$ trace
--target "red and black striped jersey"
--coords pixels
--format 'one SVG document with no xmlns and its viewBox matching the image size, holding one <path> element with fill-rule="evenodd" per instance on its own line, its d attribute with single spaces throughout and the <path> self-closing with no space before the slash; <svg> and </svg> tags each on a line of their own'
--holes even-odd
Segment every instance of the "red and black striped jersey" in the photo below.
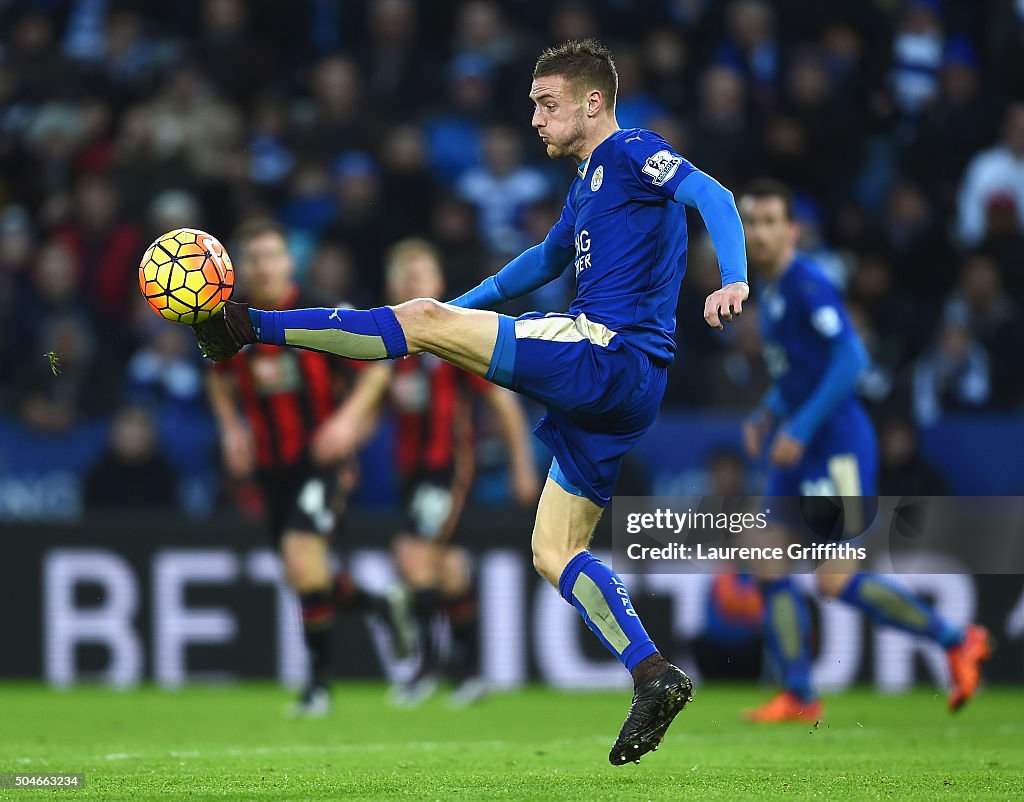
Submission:
<svg viewBox="0 0 1024 802">
<path fill-rule="evenodd" d="M 279 468 L 292 466 L 302 457 L 315 430 L 334 410 L 350 384 L 349 362 L 334 356 L 300 349 L 261 344 L 250 345 L 229 361 L 215 365 L 215 369 L 234 377 L 240 396 L 242 407 L 251 427 L 256 447 L 257 464 L 261 468 Z M 296 287 L 278 309 L 290 309 L 319 305 L 301 296 Z"/>
<path fill-rule="evenodd" d="M 390 393 L 392 405 L 397 415 L 397 457 L 399 473 L 404 476 L 420 473 L 441 474 L 453 471 L 457 459 L 464 458 L 468 461 L 472 455 L 472 413 L 471 394 L 488 391 L 490 386 L 488 382 L 430 354 L 419 354 L 396 362 Z"/>
</svg>

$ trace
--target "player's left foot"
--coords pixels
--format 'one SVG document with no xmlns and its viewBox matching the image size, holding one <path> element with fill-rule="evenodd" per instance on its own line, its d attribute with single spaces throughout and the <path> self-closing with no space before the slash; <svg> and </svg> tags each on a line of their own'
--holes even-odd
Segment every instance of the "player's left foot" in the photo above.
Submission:
<svg viewBox="0 0 1024 802">
<path fill-rule="evenodd" d="M 329 689 L 323 685 L 311 682 L 304 690 L 300 698 L 291 710 L 295 716 L 309 718 L 323 718 L 331 711 L 331 698 Z"/>
<path fill-rule="evenodd" d="M 248 304 L 228 301 L 222 309 L 206 320 L 191 327 L 199 340 L 199 346 L 204 356 L 216 362 L 226 361 L 235 355 L 244 345 L 256 343 L 256 334 L 250 318 Z"/>
<path fill-rule="evenodd" d="M 415 708 L 427 701 L 437 691 L 439 684 L 439 678 L 435 672 L 418 673 L 411 681 L 396 686 L 392 689 L 391 696 L 392 703 L 397 707 L 406 708 Z"/>
<path fill-rule="evenodd" d="M 409 593 L 403 586 L 396 585 L 377 598 L 375 605 L 376 611 L 383 620 L 391 637 L 392 647 L 397 658 L 404 659 L 412 654 L 417 644 L 417 631 L 412 615 Z"/>
<path fill-rule="evenodd" d="M 671 664 L 667 670 L 636 687 L 628 715 L 609 754 L 609 761 L 614 765 L 623 765 L 631 761 L 637 763 L 643 755 L 658 748 L 674 718 L 692 698 L 692 682 L 684 672 Z"/>
<path fill-rule="evenodd" d="M 981 675 L 980 664 L 992 656 L 992 642 L 988 630 L 983 626 L 972 624 L 966 628 L 963 642 L 947 651 L 950 672 L 953 685 L 949 697 L 949 705 L 951 712 L 956 712 L 973 697 L 979 684 Z"/>
<path fill-rule="evenodd" d="M 484 679 L 479 676 L 468 676 L 457 682 L 449 697 L 449 705 L 458 708 L 462 708 L 470 706 L 481 700 L 488 692 L 488 688 Z"/>
</svg>

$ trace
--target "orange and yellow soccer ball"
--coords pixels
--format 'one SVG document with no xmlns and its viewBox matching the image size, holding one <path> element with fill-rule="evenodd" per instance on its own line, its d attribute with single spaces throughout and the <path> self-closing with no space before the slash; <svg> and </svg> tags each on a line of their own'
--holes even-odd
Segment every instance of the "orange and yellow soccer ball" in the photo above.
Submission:
<svg viewBox="0 0 1024 802">
<path fill-rule="evenodd" d="M 157 238 L 146 251 L 139 266 L 139 282 L 141 290 L 151 308 L 159 315 L 170 321 L 190 325 L 202 322 L 221 309 L 233 292 L 234 274 L 230 257 L 221 243 L 212 235 L 196 229 L 181 228 L 169 232 Z"/>
</svg>

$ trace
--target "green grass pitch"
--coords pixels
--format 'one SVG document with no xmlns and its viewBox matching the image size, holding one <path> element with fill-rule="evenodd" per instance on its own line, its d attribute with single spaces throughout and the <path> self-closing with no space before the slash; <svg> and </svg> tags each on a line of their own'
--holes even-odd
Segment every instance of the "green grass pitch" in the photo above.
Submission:
<svg viewBox="0 0 1024 802">
<path fill-rule="evenodd" d="M 1021 799 L 1024 788 L 1024 690 L 990 688 L 956 717 L 948 715 L 940 694 L 930 689 L 893 697 L 860 690 L 830 698 L 827 718 L 816 728 L 808 725 L 757 727 L 739 722 L 738 711 L 763 699 L 765 689 L 707 684 L 697 689 L 694 702 L 680 715 L 661 749 L 638 765 L 610 767 L 606 755 L 628 705 L 628 694 L 559 692 L 537 688 L 495 696 L 469 710 L 448 709 L 442 696 L 413 711 L 389 708 L 382 685 L 338 685 L 332 715 L 322 720 L 293 720 L 282 714 L 291 697 L 280 687 L 257 685 L 118 692 L 94 688 L 54 691 L 32 684 L 0 684 L 0 772 L 85 772 L 87 785 L 81 790 L 0 790 L 0 799 L 195 800 L 603 800 L 870 799 L 912 800 Z"/>
</svg>

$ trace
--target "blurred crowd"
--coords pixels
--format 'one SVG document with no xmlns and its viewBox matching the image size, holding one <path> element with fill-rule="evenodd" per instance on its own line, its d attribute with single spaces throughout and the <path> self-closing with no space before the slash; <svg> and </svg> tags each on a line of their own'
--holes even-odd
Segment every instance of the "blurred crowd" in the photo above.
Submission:
<svg viewBox="0 0 1024 802">
<path fill-rule="evenodd" d="M 146 243 L 178 225 L 208 229 L 230 245 L 232 232 L 246 217 L 270 214 L 287 225 L 305 288 L 326 303 L 380 304 L 383 253 L 409 234 L 430 238 L 443 253 L 450 294 L 469 287 L 544 236 L 560 211 L 574 166 L 547 161 L 530 125 L 529 85 L 533 61 L 543 47 L 565 39 L 599 36 L 613 48 L 620 76 L 619 123 L 656 129 L 694 163 L 737 192 L 755 175 L 782 178 L 798 190 L 803 249 L 818 256 L 840 286 L 874 361 L 861 390 L 881 421 L 929 425 L 951 411 L 1024 410 L 1024 375 L 1017 360 L 1024 349 L 1024 13 L 1023 0 L 462 0 L 182 0 L 172 3 L 113 0 L 0 0 L 0 348 L 2 413 L 50 433 L 132 406 L 160 415 L 203 415 L 202 366 L 188 330 L 164 323 L 145 308 L 137 290 L 136 268 Z M 680 301 L 679 354 L 665 406 L 745 410 L 757 403 L 766 388 L 754 304 L 723 336 L 705 327 L 702 299 L 720 283 L 714 252 L 693 215 L 688 278 Z M 563 309 L 573 287 L 568 275 L 512 309 Z M 60 357 L 56 376 L 43 354 Z"/>
</svg>

